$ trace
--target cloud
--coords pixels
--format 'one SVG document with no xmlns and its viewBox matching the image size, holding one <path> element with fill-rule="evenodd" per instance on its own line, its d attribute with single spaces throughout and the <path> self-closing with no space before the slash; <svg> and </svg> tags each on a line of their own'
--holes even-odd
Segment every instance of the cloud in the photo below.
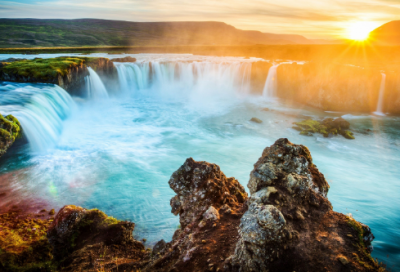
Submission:
<svg viewBox="0 0 400 272">
<path fill-rule="evenodd" d="M 148 22 L 149 21 L 222 21 L 241 29 L 252 29 L 274 33 L 293 33 L 300 34 L 315 38 L 339 37 L 348 22 L 360 20 L 372 20 L 380 24 L 393 20 L 400 15 L 400 5 L 397 9 L 398 0 L 301 0 L 282 0 L 278 2 L 274 0 L 204 0 L 195 3 L 191 0 L 106 0 L 102 1 L 94 0 L 65 0 L 47 1 L 41 0 L 33 1 L 15 0 L 13 1 L 2 1 L 0 5 L 0 17 L 7 18 L 94 18 Z"/>
</svg>

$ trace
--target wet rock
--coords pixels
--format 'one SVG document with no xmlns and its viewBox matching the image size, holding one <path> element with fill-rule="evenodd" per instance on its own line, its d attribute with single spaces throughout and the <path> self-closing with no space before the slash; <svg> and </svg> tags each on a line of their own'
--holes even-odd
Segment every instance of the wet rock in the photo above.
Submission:
<svg viewBox="0 0 400 272">
<path fill-rule="evenodd" d="M 258 118 L 254 117 L 250 119 L 251 122 L 260 123 L 264 122 Z"/>
<path fill-rule="evenodd" d="M 166 247 L 166 243 L 163 239 L 158 242 L 156 244 L 153 248 L 153 254 L 158 254 L 162 252 L 165 248 Z"/>
</svg>

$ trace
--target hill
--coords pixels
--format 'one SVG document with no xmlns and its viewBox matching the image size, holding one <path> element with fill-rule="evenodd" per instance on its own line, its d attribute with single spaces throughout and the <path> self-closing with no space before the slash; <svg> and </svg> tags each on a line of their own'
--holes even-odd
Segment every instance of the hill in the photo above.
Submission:
<svg viewBox="0 0 400 272">
<path fill-rule="evenodd" d="M 374 30 L 370 33 L 370 38 L 373 43 L 380 45 L 400 45 L 400 20 L 398 21 L 392 21 L 381 26 Z"/>
<path fill-rule="evenodd" d="M 241 45 L 264 44 L 313 44 L 314 40 L 309 40 L 302 36 L 265 33 L 254 31 L 239 30 L 232 26 L 221 22 L 136 22 L 90 19 L 62 20 L 50 19 L 0 19 L 0 47 L 5 48 L 27 47 L 94 46 L 109 46 L 178 45 Z"/>
</svg>

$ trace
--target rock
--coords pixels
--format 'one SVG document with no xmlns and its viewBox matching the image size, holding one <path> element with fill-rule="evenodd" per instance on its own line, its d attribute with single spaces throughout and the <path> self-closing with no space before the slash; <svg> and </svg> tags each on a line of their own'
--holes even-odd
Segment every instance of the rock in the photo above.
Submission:
<svg viewBox="0 0 400 272">
<path fill-rule="evenodd" d="M 153 254 L 158 254 L 162 252 L 166 247 L 166 243 L 163 239 L 158 242 L 156 244 L 153 248 Z"/>
<path fill-rule="evenodd" d="M 64 206 L 57 214 L 48 230 L 47 235 L 49 241 L 53 248 L 54 261 L 62 268 L 62 271 L 86 271 L 93 268 L 93 263 L 92 256 L 99 256 L 103 255 L 103 265 L 107 264 L 109 268 L 116 267 L 115 259 L 119 258 L 119 263 L 123 263 L 123 259 L 136 259 L 135 265 L 140 265 L 137 261 L 143 261 L 148 257 L 148 253 L 145 253 L 143 244 L 133 239 L 132 234 L 134 227 L 134 223 L 119 221 L 111 217 L 96 209 L 90 210 L 71 205 L 69 206 Z M 113 254 L 104 255 L 106 251 L 111 248 Z"/>
<path fill-rule="evenodd" d="M 203 218 L 207 220 L 215 221 L 220 219 L 220 216 L 218 210 L 217 210 L 212 206 L 211 205 L 203 215 Z"/>
<path fill-rule="evenodd" d="M 340 117 L 335 119 L 331 118 L 327 118 L 321 121 L 311 120 L 313 119 L 307 119 L 300 122 L 295 122 L 292 128 L 296 130 L 300 131 L 300 135 L 311 136 L 315 133 L 320 133 L 325 137 L 329 137 L 329 135 L 335 135 L 339 134 L 348 139 L 355 139 L 352 132 L 348 131 L 350 127 L 350 123 L 342 118 Z"/>
<path fill-rule="evenodd" d="M 338 259 L 342 264 L 346 266 L 348 263 L 349 265 L 349 262 L 346 257 L 343 256 L 339 256 Z"/>
<path fill-rule="evenodd" d="M 192 223 L 203 217 L 203 215 L 212 205 L 214 209 L 219 209 L 222 205 L 227 204 L 231 207 L 235 207 L 244 202 L 247 197 L 244 188 L 240 185 L 238 181 L 233 178 L 226 178 L 224 174 L 220 171 L 219 166 L 205 162 L 197 162 L 190 158 L 170 177 L 169 186 L 178 194 L 171 199 L 172 213 L 180 215 L 180 223 L 183 230 Z"/>
<path fill-rule="evenodd" d="M 137 59 L 129 56 L 123 58 L 119 58 L 111 59 L 112 62 L 136 62 Z"/>
<path fill-rule="evenodd" d="M 181 228 L 176 231 L 171 242 L 166 245 L 168 249 L 160 256 L 156 256 L 144 271 L 205 271 L 205 266 L 204 262 L 209 259 L 215 270 L 224 268 L 219 257 L 227 258 L 233 252 L 238 233 L 237 228 L 241 216 L 244 212 L 247 195 L 244 189 L 235 178 L 227 178 L 217 165 L 205 162 L 198 162 L 190 158 L 170 177 L 169 184 L 176 194 L 171 200 L 172 213 L 180 217 Z"/>
<path fill-rule="evenodd" d="M 229 271 L 321 271 L 322 266 L 324 271 L 342 271 L 343 264 L 349 267 L 349 271 L 367 271 L 371 268 L 378 269 L 379 265 L 371 258 L 365 248 L 374 237 L 370 235 L 369 230 L 353 219 L 332 211 L 332 207 L 327 198 L 329 186 L 324 177 L 313 163 L 310 152 L 305 146 L 293 144 L 286 139 L 279 139 L 272 146 L 265 149 L 250 175 L 249 187 L 251 195 L 248 201 L 248 209 L 241 219 L 239 227 L 239 238 L 234 252 L 231 256 Z M 355 237 L 364 237 L 356 242 L 347 234 L 351 234 Z M 368 266 L 364 266 L 364 261 L 368 261 Z M 339 263 L 337 256 L 342 256 Z M 355 253 L 359 259 L 355 259 Z"/>
<path fill-rule="evenodd" d="M 49 215 L 54 215 L 55 214 L 55 210 L 53 209 L 51 209 L 49 213 Z"/>
<path fill-rule="evenodd" d="M 250 119 L 251 122 L 260 123 L 264 122 L 258 118 L 254 117 Z"/>
<path fill-rule="evenodd" d="M 16 140 L 22 137 L 22 130 L 21 126 L 19 122 L 14 116 L 10 115 L 4 117 L 4 116 L 0 114 L 0 157 L 3 156 Z"/>
<path fill-rule="evenodd" d="M 347 130 L 346 131 L 342 131 L 340 134 L 347 139 L 355 139 L 355 136 L 354 138 L 353 133 Z"/>
</svg>

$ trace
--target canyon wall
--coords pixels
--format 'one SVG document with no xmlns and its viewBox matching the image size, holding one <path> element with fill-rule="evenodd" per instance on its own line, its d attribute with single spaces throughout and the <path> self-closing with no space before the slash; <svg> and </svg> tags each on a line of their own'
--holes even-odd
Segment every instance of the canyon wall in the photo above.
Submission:
<svg viewBox="0 0 400 272">
<path fill-rule="evenodd" d="M 376 112 L 382 80 L 382 75 L 380 70 L 373 68 L 365 68 L 347 65 L 343 65 L 328 63 L 319 63 L 311 62 L 301 65 L 296 63 L 290 64 L 283 64 L 278 67 L 278 88 L 277 93 L 279 97 L 291 102 L 309 105 L 327 111 L 362 112 Z M 383 71 L 386 75 L 385 88 L 383 96 L 383 111 L 398 115 L 400 112 L 400 81 L 399 74 L 395 71 L 394 70 Z"/>
</svg>

